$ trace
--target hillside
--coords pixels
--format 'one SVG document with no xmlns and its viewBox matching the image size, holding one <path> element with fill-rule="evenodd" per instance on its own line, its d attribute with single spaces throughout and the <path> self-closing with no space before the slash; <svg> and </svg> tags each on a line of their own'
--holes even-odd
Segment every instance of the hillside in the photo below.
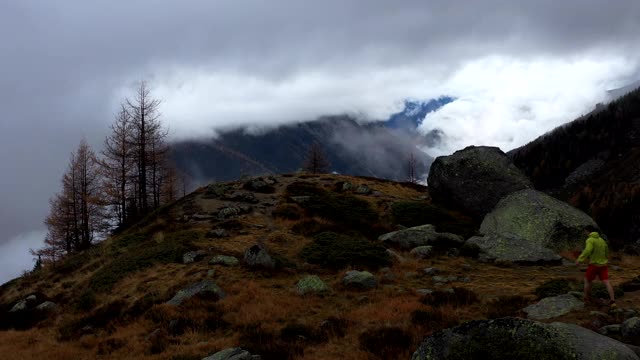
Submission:
<svg viewBox="0 0 640 360">
<path fill-rule="evenodd" d="M 636 90 L 581 118 L 562 126 L 524 146 L 509 153 L 514 162 L 533 182 L 536 188 L 553 194 L 590 214 L 617 244 L 634 242 L 640 238 L 640 90 Z"/>
<path fill-rule="evenodd" d="M 331 164 L 331 170 L 342 174 L 368 176 L 404 181 L 408 175 L 407 165 L 412 152 L 417 160 L 417 174 L 425 174 L 432 159 L 416 147 L 419 141 L 415 133 L 387 128 L 383 123 L 362 124 L 347 116 L 337 116 L 324 118 L 309 122 L 285 125 L 256 134 L 247 133 L 244 129 L 223 132 L 216 138 L 205 141 L 184 141 L 173 144 L 173 158 L 180 170 L 199 182 L 234 180 L 244 175 L 278 174 L 294 172 L 301 168 L 310 145 L 315 142 L 320 143 Z M 404 117 L 393 123 L 402 124 L 410 120 Z"/>
<path fill-rule="evenodd" d="M 63 262 L 21 277 L 0 287 L 0 353 L 6 359 L 200 359 L 227 348 L 239 346 L 266 359 L 372 359 L 409 358 L 425 336 L 468 320 L 522 315 L 520 309 L 553 291 L 554 286 L 580 290 L 582 273 L 576 266 L 524 266 L 513 264 L 480 262 L 473 248 L 452 249 L 442 244 L 422 253 L 395 247 L 377 240 L 380 235 L 404 227 L 433 224 L 437 232 L 470 236 L 476 233 L 480 221 L 431 203 L 426 187 L 370 178 L 335 175 L 281 175 L 207 185 L 153 214 L 131 228 Z M 593 305 L 550 320 L 576 323 L 593 329 L 621 321 L 620 314 L 594 318 L 591 312 L 603 308 Z M 617 255 L 612 258 L 612 281 L 617 286 L 640 274 L 640 262 L 636 257 Z M 48 301 L 55 303 L 46 310 L 9 312 L 31 294 L 38 300 L 25 300 L 25 306 Z M 631 308 L 640 302 L 640 291 L 625 294 L 619 301 L 620 308 Z M 376 283 L 365 273 L 350 274 L 350 281 L 344 281 L 348 270 L 369 270 Z M 204 290 L 201 296 L 187 297 L 198 290 Z"/>
</svg>

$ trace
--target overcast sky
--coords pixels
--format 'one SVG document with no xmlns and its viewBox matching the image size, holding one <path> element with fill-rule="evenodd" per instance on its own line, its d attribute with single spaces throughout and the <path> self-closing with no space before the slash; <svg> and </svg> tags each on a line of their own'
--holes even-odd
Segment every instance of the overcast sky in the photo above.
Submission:
<svg viewBox="0 0 640 360">
<path fill-rule="evenodd" d="M 175 139 L 210 134 L 213 129 L 233 125 L 261 126 L 311 119 L 324 114 L 354 113 L 369 119 L 381 119 L 398 110 L 404 98 L 429 99 L 444 94 L 460 99 L 426 118 L 421 128 L 425 132 L 438 128 L 445 132 L 447 141 L 438 149 L 429 149 L 433 155 L 445 154 L 470 144 L 498 145 L 507 151 L 585 112 L 604 99 L 605 90 L 621 86 L 640 78 L 640 2 L 636 0 L 489 1 L 412 1 L 362 0 L 284 1 L 242 0 L 160 1 L 152 0 L 106 1 L 65 0 L 57 1 L 4 0 L 0 5 L 0 237 L 0 283 L 18 274 L 22 269 L 15 259 L 31 260 L 24 252 L 40 243 L 49 198 L 57 189 L 70 153 L 83 136 L 98 148 L 120 100 L 137 80 L 148 79 L 163 102 L 162 111 Z"/>
</svg>

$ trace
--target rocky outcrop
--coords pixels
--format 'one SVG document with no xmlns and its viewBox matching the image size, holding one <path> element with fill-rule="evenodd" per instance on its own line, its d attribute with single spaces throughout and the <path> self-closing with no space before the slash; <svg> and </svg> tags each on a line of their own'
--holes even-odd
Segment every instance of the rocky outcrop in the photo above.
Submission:
<svg viewBox="0 0 640 360">
<path fill-rule="evenodd" d="M 518 318 L 502 318 L 493 320 L 481 320 L 471 321 L 457 327 L 439 332 L 427 338 L 413 355 L 412 360 L 481 359 L 492 359 L 496 360 L 509 359 L 532 360 L 552 359 L 567 360 L 615 359 L 624 360 L 639 360 L 638 356 L 628 347 L 624 344 L 577 325 L 561 323 L 546 324 Z"/>
<path fill-rule="evenodd" d="M 526 265 L 539 264 L 561 264 L 562 258 L 553 251 L 541 245 L 529 241 L 521 237 L 510 234 L 491 234 L 484 236 L 476 236 L 469 239 L 465 245 L 471 245 L 476 246 L 480 249 L 479 258 L 480 261 L 494 262 L 508 262 Z"/>
<path fill-rule="evenodd" d="M 567 294 L 545 298 L 536 303 L 529 306 L 523 309 L 529 319 L 538 320 L 552 319 L 566 314 L 575 310 L 579 310 L 584 308 L 584 303 L 572 295 Z"/>
<path fill-rule="evenodd" d="M 460 247 L 464 244 L 464 240 L 461 236 L 449 233 L 440 233 L 435 230 L 435 226 L 431 225 L 421 225 L 423 226 L 414 227 L 385 234 L 379 237 L 379 241 L 381 241 L 386 245 L 408 250 L 421 246 L 432 246 L 442 248 Z"/>
<path fill-rule="evenodd" d="M 497 203 L 505 196 L 523 189 L 532 188 L 531 182 L 510 160 L 498 147 L 477 147 L 471 146 L 447 156 L 438 157 L 431 166 L 428 178 L 429 192 L 435 201 L 455 206 L 471 214 L 478 216 L 483 216 L 492 210 Z"/>
<path fill-rule="evenodd" d="M 495 234 L 519 238 L 537 246 L 541 246 L 557 251 L 584 245 L 585 240 L 584 229 L 589 226 L 598 227 L 594 220 L 583 212 L 559 200 L 538 191 L 528 189 L 513 193 L 501 200 L 492 212 L 486 215 L 480 227 L 480 232 L 486 235 Z"/>
<path fill-rule="evenodd" d="M 342 282 L 347 288 L 359 290 L 367 290 L 375 288 L 377 285 L 377 281 L 374 276 L 374 275 L 366 271 L 348 271 L 343 278 Z"/>
<path fill-rule="evenodd" d="M 188 299 L 197 296 L 217 300 L 224 298 L 226 295 L 224 291 L 219 287 L 211 280 L 203 280 L 187 287 L 177 292 L 173 298 L 167 302 L 167 304 L 177 306 L 181 305 L 184 301 Z"/>
<path fill-rule="evenodd" d="M 328 293 L 329 289 L 325 282 L 320 279 L 317 275 L 308 275 L 298 281 L 296 285 L 296 289 L 297 293 L 301 295 L 312 294 L 319 294 Z"/>
</svg>

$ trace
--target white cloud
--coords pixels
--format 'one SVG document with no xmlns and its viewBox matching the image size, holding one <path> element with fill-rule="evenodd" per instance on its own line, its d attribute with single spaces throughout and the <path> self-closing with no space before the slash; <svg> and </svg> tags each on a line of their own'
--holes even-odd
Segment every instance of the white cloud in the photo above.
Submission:
<svg viewBox="0 0 640 360">
<path fill-rule="evenodd" d="M 29 249 L 36 249 L 43 246 L 46 233 L 44 230 L 38 230 L 21 234 L 10 239 L 6 242 L 0 244 L 0 285 L 21 275 L 23 271 L 32 269 L 34 264 L 32 255 L 29 253 Z"/>
<path fill-rule="evenodd" d="M 420 128 L 425 133 L 440 128 L 445 134 L 445 141 L 436 148 L 427 150 L 433 156 L 449 154 L 468 145 L 483 145 L 498 146 L 505 152 L 522 145 L 558 126 L 591 111 L 597 103 L 606 100 L 606 90 L 618 85 L 621 78 L 628 77 L 638 64 L 620 58 L 610 57 L 604 58 L 584 57 L 580 59 L 548 59 L 540 58 L 528 61 L 505 57 L 490 57 L 469 62 L 453 75 L 442 88 L 444 92 L 451 93 L 460 99 L 426 116 Z"/>
</svg>

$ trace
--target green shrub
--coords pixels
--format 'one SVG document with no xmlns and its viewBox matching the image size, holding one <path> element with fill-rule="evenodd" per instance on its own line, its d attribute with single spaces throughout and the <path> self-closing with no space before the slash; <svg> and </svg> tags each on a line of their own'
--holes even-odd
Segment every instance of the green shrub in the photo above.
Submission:
<svg viewBox="0 0 640 360">
<path fill-rule="evenodd" d="M 315 184 L 303 181 L 297 181 L 290 184 L 286 187 L 286 194 L 289 196 L 306 196 L 319 195 L 323 195 L 327 192 Z"/>
<path fill-rule="evenodd" d="M 610 298 L 607 290 L 605 286 L 600 282 L 594 282 L 592 286 L 592 298 L 608 299 Z M 625 292 L 622 288 L 618 286 L 614 286 L 614 294 L 616 298 L 616 299 L 624 296 Z"/>
<path fill-rule="evenodd" d="M 448 311 L 443 311 L 441 308 L 435 307 L 433 309 L 421 310 L 415 310 L 411 315 L 411 323 L 414 325 L 424 327 L 433 330 L 437 330 L 454 326 L 458 324 L 459 320 L 457 316 L 453 313 Z"/>
<path fill-rule="evenodd" d="M 351 195 L 338 195 L 327 194 L 323 195 L 315 195 L 301 205 L 313 216 L 317 216 L 334 222 L 339 224 L 343 224 L 349 228 L 360 230 L 367 230 L 378 221 L 378 215 L 367 201 L 361 199 Z"/>
<path fill-rule="evenodd" d="M 539 286 L 535 289 L 535 293 L 538 297 L 540 299 L 548 297 L 556 296 L 568 293 L 571 289 L 570 282 L 566 279 L 553 279 L 545 282 Z"/>
<path fill-rule="evenodd" d="M 394 223 L 409 227 L 431 224 L 436 226 L 437 231 L 453 233 L 467 238 L 473 236 L 476 232 L 478 225 L 470 218 L 460 215 L 453 216 L 447 209 L 423 202 L 411 201 L 395 202 L 391 209 L 392 216 Z"/>
<path fill-rule="evenodd" d="M 90 289 L 96 292 L 101 292 L 110 290 L 118 281 L 132 273 L 143 270 L 157 264 L 178 263 L 182 263 L 182 257 L 185 252 L 189 251 L 192 241 L 198 238 L 200 234 L 194 231 L 186 231 L 167 235 L 162 242 L 158 243 L 153 240 L 148 240 L 133 246 L 126 252 L 118 256 L 98 270 L 91 278 L 89 285 Z"/>
<path fill-rule="evenodd" d="M 374 243 L 368 240 L 344 235 L 331 232 L 326 232 L 314 236 L 314 242 L 308 245 L 302 250 L 301 257 L 310 264 L 317 264 L 327 268 L 338 269 L 350 266 L 364 267 L 374 269 L 390 265 L 391 261 L 389 255 L 386 250 L 382 245 Z"/>
<path fill-rule="evenodd" d="M 402 328 L 394 327 L 384 327 L 380 328 L 367 330 L 359 336 L 359 341 L 361 349 L 369 352 L 383 359 L 394 359 L 403 358 L 403 355 L 409 351 L 413 342 L 413 338 L 411 334 Z"/>
</svg>

